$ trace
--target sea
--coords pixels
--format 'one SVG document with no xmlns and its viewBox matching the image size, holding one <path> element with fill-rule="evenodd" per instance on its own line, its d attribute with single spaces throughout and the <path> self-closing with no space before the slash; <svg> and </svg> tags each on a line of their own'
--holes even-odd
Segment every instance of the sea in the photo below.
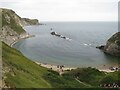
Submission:
<svg viewBox="0 0 120 90">
<path fill-rule="evenodd" d="M 106 66 L 113 66 L 118 64 L 118 61 L 120 58 L 112 56 L 106 54 L 102 51 L 96 48 L 96 46 L 105 45 L 107 40 L 114 34 L 117 32 L 118 32 L 118 26 L 117 22 L 42 22 L 44 23 L 43 25 L 39 25 L 25 26 L 24 28 L 26 31 L 27 32 L 32 35 L 35 35 L 35 37 L 30 38 L 22 40 L 12 46 L 22 52 L 23 55 L 32 60 L 36 62 L 44 63 L 54 65 L 64 65 L 67 67 L 89 67 L 102 68 Z M 65 39 L 50 34 L 52 33 L 53 31 L 65 37 L 67 38 Z"/>
</svg>

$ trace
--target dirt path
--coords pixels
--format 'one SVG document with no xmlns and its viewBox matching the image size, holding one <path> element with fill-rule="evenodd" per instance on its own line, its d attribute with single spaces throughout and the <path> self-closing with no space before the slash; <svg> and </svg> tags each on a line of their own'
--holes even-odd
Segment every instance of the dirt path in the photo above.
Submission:
<svg viewBox="0 0 120 90">
<path fill-rule="evenodd" d="M 92 86 L 81 81 L 76 78 L 75 79 L 75 80 L 82 84 L 86 86 L 90 87 Z"/>
</svg>

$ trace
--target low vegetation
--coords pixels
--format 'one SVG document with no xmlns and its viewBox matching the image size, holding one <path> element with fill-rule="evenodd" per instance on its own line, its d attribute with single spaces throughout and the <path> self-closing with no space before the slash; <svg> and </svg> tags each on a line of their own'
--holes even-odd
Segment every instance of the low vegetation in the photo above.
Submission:
<svg viewBox="0 0 120 90">
<path fill-rule="evenodd" d="M 119 81 L 120 82 L 118 75 L 119 77 L 120 71 L 118 71 L 110 73 L 103 72 L 98 70 L 94 68 L 89 67 L 87 68 L 80 68 L 69 71 L 65 71 L 67 72 L 63 74 L 64 77 L 68 77 L 75 78 L 80 81 L 90 86 L 98 87 L 102 87 L 100 85 L 108 84 L 112 84 L 115 83 L 119 85 Z"/>
<path fill-rule="evenodd" d="M 10 47 L 4 43 L 2 43 L 2 48 L 3 56 L 2 54 L 3 62 L 3 70 L 4 74 L 3 77 L 5 84 L 5 86 L 20 88 L 87 88 L 100 87 L 100 84 L 109 83 L 118 83 L 119 81 L 118 76 L 119 72 L 108 73 L 100 72 L 99 70 L 92 68 L 80 68 L 69 71 L 66 71 L 63 75 L 59 75 L 59 73 L 50 69 L 45 68 L 38 65 L 32 61 L 25 57 L 18 51 L 15 49 Z"/>
<path fill-rule="evenodd" d="M 77 81 L 73 78 L 68 78 L 70 79 L 60 76 L 58 72 L 53 71 L 50 69 L 45 68 L 40 66 L 41 65 L 38 65 L 25 57 L 18 51 L 17 50 L 10 47 L 4 43 L 2 43 L 3 48 L 2 46 L 3 57 L 2 55 L 3 62 L 4 72 L 5 72 L 3 77 L 6 84 L 7 83 L 10 87 L 14 87 L 21 88 L 19 87 L 26 88 L 30 87 L 33 88 L 43 88 L 60 87 L 87 87 L 83 84 L 77 82 L 79 81 Z"/>
</svg>

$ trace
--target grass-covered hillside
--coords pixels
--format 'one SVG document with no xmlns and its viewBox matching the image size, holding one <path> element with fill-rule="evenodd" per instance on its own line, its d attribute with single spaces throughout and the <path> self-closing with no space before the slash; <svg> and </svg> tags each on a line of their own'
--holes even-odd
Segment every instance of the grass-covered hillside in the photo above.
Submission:
<svg viewBox="0 0 120 90">
<path fill-rule="evenodd" d="M 69 78 L 69 79 L 65 77 L 60 76 L 58 72 L 53 71 L 50 69 L 45 68 L 38 65 L 25 57 L 18 51 L 17 50 L 10 47 L 4 43 L 2 43 L 2 50 L 3 56 L 2 56 L 4 72 L 3 78 L 4 76 L 4 82 L 5 82 L 7 86 L 20 88 L 21 87 L 27 88 L 25 87 L 30 88 L 42 88 L 59 87 L 57 88 L 62 87 L 85 87 L 87 86 L 83 84 L 78 82 L 78 81 L 73 78 Z"/>
<path fill-rule="evenodd" d="M 118 75 L 120 73 L 116 72 L 112 73 L 107 73 L 101 72 L 96 69 L 92 68 L 81 68 L 69 71 L 66 71 L 63 75 L 59 75 L 59 73 L 50 69 L 45 68 L 38 65 L 32 61 L 25 57 L 18 51 L 17 50 L 10 47 L 4 43 L 2 43 L 2 50 L 3 56 L 2 54 L 3 66 L 3 76 L 4 86 L 7 87 L 25 88 L 87 88 L 100 87 L 100 84 L 108 83 L 117 83 L 119 82 Z"/>
<path fill-rule="evenodd" d="M 25 57 L 18 51 L 10 47 L 4 43 L 2 43 L 2 51 L 3 57 L 2 55 L 3 65 L 4 75 L 3 75 L 6 85 L 10 86 L 11 87 L 25 87 L 23 88 L 28 87 L 42 87 L 40 88 L 47 87 L 45 88 L 50 87 L 51 87 L 50 83 L 48 83 L 44 78 L 43 80 L 43 76 L 48 70 L 48 69 L 41 67 L 28 59 Z"/>
<path fill-rule="evenodd" d="M 120 71 L 119 71 L 108 73 L 100 71 L 94 68 L 89 67 L 87 68 L 80 68 L 69 71 L 68 71 L 64 74 L 62 75 L 68 77 L 75 78 L 80 81 L 90 86 L 98 88 L 103 87 L 104 87 L 105 83 L 106 85 L 106 86 L 110 84 L 112 85 L 113 83 L 117 83 L 115 84 L 120 85 L 119 74 L 120 76 Z"/>
</svg>

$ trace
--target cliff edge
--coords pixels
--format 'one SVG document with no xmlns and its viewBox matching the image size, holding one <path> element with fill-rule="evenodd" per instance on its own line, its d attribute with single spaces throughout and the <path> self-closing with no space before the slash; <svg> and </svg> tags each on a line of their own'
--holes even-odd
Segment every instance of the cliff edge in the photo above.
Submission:
<svg viewBox="0 0 120 90">
<path fill-rule="evenodd" d="M 120 56 L 120 32 L 119 32 L 115 34 L 109 39 L 108 40 L 104 48 L 104 52 L 115 56 Z"/>
<path fill-rule="evenodd" d="M 2 20 L 2 26 L 0 32 L 0 37 L 1 41 L 5 42 L 6 44 L 10 45 L 16 41 L 23 38 L 31 37 L 32 36 L 28 34 L 23 28 L 23 26 L 28 25 L 38 25 L 39 23 L 39 21 L 35 19 L 28 19 L 22 18 L 16 14 L 13 10 L 0 8 L 1 13 L 1 17 L 0 17 L 1 19 L 0 20 Z"/>
</svg>

